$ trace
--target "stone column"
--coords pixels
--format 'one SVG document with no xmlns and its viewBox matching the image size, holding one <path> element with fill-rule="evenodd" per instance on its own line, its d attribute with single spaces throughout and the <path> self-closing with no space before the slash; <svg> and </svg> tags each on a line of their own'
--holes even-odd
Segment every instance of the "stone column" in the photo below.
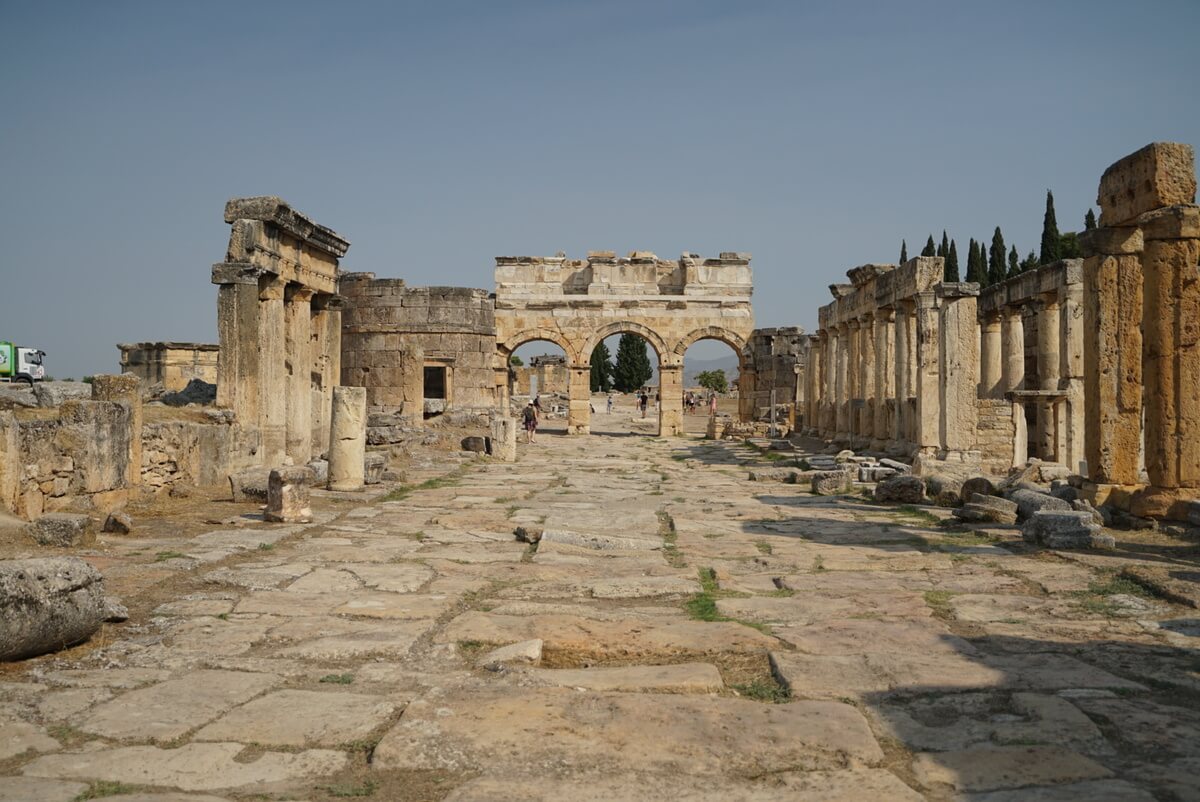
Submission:
<svg viewBox="0 0 1200 802">
<path fill-rule="evenodd" d="M 849 447 L 853 447 L 852 439 L 860 435 L 860 427 L 858 419 L 859 413 L 855 406 L 854 402 L 862 398 L 860 382 L 861 340 L 861 322 L 856 319 L 847 322 L 846 375 L 846 419 L 847 425 L 845 431 L 849 438 L 848 443 Z"/>
<path fill-rule="evenodd" d="M 590 365 L 585 363 L 569 365 L 568 390 L 568 434 L 590 434 Z"/>
<path fill-rule="evenodd" d="M 313 348 L 312 307 L 313 290 L 291 283 L 285 288 L 284 302 L 285 324 L 286 450 L 294 465 L 305 465 L 312 457 L 312 375 L 315 364 Z"/>
<path fill-rule="evenodd" d="M 516 442 L 517 420 L 506 415 L 497 415 L 490 421 L 491 443 L 491 455 L 498 460 L 505 462 L 515 462 L 517 454 Z"/>
<path fill-rule="evenodd" d="M 319 381 L 313 392 L 312 420 L 313 424 L 313 452 L 319 454 L 327 452 L 329 444 L 330 420 L 333 388 L 341 383 L 341 323 L 343 299 L 339 296 L 319 293 L 312 299 L 312 318 L 311 325 L 316 344 L 316 370 Z"/>
<path fill-rule="evenodd" d="M 823 350 L 825 346 L 825 336 L 823 331 L 809 340 L 808 353 L 806 365 L 808 389 L 807 398 L 806 429 L 811 432 L 818 430 L 820 425 L 819 419 L 821 405 L 823 401 L 824 382 L 823 369 L 824 371 Z"/>
<path fill-rule="evenodd" d="M 659 417 L 659 437 L 684 435 L 682 402 L 683 394 L 683 364 L 673 365 L 659 364 L 659 393 L 661 401 Z M 739 381 L 739 393 L 741 389 Z"/>
<path fill-rule="evenodd" d="M 92 400 L 118 402 L 128 405 L 130 409 L 130 433 L 128 455 L 129 462 L 125 480 L 126 487 L 134 487 L 141 484 L 143 444 L 143 408 L 140 379 L 135 374 L 126 373 L 117 375 L 97 375 L 93 377 L 91 386 Z"/>
<path fill-rule="evenodd" d="M 1143 311 L 1145 409 L 1145 464 L 1151 486 L 1135 498 L 1132 510 L 1135 514 L 1188 520 L 1187 501 L 1200 498 L 1200 270 L 1200 208 L 1193 206 L 1175 206 L 1154 211 L 1139 218 L 1144 238 L 1143 269 L 1145 300 Z"/>
<path fill-rule="evenodd" d="M 329 489 L 341 491 L 360 491 L 365 485 L 366 397 L 366 388 L 339 386 L 334 389 L 332 399 L 330 444 L 329 451 Z"/>
<path fill-rule="evenodd" d="M 837 381 L 838 347 L 838 330 L 834 328 L 827 332 L 826 349 L 824 360 L 825 392 L 823 393 L 825 400 L 824 409 L 822 414 L 821 433 L 823 437 L 831 439 L 836 435 L 838 412 L 838 385 Z"/>
<path fill-rule="evenodd" d="M 259 285 L 263 272 L 250 265 L 221 263 L 213 266 L 212 281 L 219 285 L 217 323 L 219 342 L 217 390 L 217 407 L 233 410 L 239 425 L 256 428 L 259 424 L 260 367 L 261 355 L 259 349 L 259 320 L 260 314 Z"/>
<path fill-rule="evenodd" d="M 1003 347 L 1001 317 L 1000 313 L 990 312 L 985 314 L 982 326 L 981 351 L 981 379 L 979 393 L 980 398 L 1003 398 Z"/>
<path fill-rule="evenodd" d="M 868 445 L 876 436 L 874 427 L 875 381 L 875 326 L 873 314 L 867 314 L 862 320 L 859 338 L 859 379 L 858 384 L 860 396 L 865 402 L 859 414 L 856 431 Z"/>
<path fill-rule="evenodd" d="M 1037 345 L 1038 381 L 1040 390 L 1058 392 L 1061 375 L 1060 312 L 1057 293 L 1042 296 L 1037 307 Z M 1051 460 L 1062 462 L 1064 458 L 1064 449 L 1059 442 L 1059 429 L 1056 418 L 1057 401 L 1047 398 L 1038 399 L 1037 416 L 1039 457 L 1047 462 Z"/>
<path fill-rule="evenodd" d="M 1144 242 L 1141 230 L 1135 227 L 1105 227 L 1082 232 L 1079 237 L 1085 254 L 1083 270 L 1084 388 L 1085 394 L 1085 454 L 1089 477 L 1095 484 L 1132 486 L 1138 482 L 1138 458 L 1141 440 L 1142 398 L 1142 297 L 1143 279 L 1141 257 Z M 1105 501 L 1106 493 L 1095 496 L 1097 503 Z"/>
<path fill-rule="evenodd" d="M 838 334 L 836 344 L 837 373 L 836 380 L 836 426 L 835 439 L 843 440 L 848 437 L 849 428 L 850 394 L 849 373 L 848 369 L 851 334 L 849 327 L 844 324 L 838 327 Z"/>
<path fill-rule="evenodd" d="M 916 355 L 915 365 L 917 402 L 915 443 L 921 453 L 936 453 L 940 448 L 940 372 L 940 349 L 938 305 L 934 291 L 918 292 L 915 297 Z"/>
<path fill-rule="evenodd" d="M 1058 422 L 1064 434 L 1060 441 L 1065 449 L 1060 460 L 1074 473 L 1083 474 L 1085 420 L 1084 416 L 1083 359 L 1084 340 L 1083 323 L 1083 292 L 1079 262 L 1075 262 L 1073 282 L 1059 288 L 1060 324 L 1060 356 L 1059 363 L 1063 372 L 1060 383 L 1066 397 L 1061 407 Z"/>
<path fill-rule="evenodd" d="M 979 362 L 979 349 L 977 301 L 978 285 L 973 283 L 941 283 L 935 288 L 940 299 L 939 322 L 939 352 L 940 366 L 939 389 L 940 411 L 939 432 L 941 456 L 945 459 L 966 459 L 966 453 L 977 450 Z"/>
<path fill-rule="evenodd" d="M 1025 367 L 1025 351 L 1024 328 L 1022 317 L 1022 307 L 1017 305 L 1004 306 L 1002 313 L 1002 391 L 1006 393 L 1024 389 Z"/>
<path fill-rule="evenodd" d="M 895 316 L 894 310 L 890 308 L 882 308 L 876 313 L 874 331 L 875 335 L 874 406 L 873 440 L 871 446 L 872 450 L 882 450 L 885 446 L 885 442 L 893 436 L 893 420 L 888 414 L 888 400 L 896 397 L 895 386 L 894 342 Z"/>
<path fill-rule="evenodd" d="M 270 466 L 282 466 L 286 454 L 287 432 L 287 404 L 288 388 L 286 366 L 284 293 L 286 282 L 276 277 L 268 275 L 259 280 L 259 308 L 257 337 L 259 350 L 259 423 L 262 441 L 261 451 L 263 464 Z"/>
<path fill-rule="evenodd" d="M 907 415 L 906 400 L 910 391 L 908 380 L 909 373 L 908 366 L 909 353 L 908 342 L 908 319 L 911 314 L 910 302 L 902 301 L 896 308 L 894 318 L 895 322 L 894 353 L 896 403 L 893 424 L 893 438 L 898 446 L 906 440 L 907 424 Z"/>
</svg>

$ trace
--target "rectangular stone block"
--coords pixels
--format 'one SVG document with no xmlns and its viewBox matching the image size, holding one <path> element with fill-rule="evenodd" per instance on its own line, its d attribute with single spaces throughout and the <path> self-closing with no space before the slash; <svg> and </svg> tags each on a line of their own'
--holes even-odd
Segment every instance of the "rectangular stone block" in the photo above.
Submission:
<svg viewBox="0 0 1200 802">
<path fill-rule="evenodd" d="M 1193 147 L 1179 143 L 1153 143 L 1111 165 L 1101 177 L 1097 201 L 1101 208 L 1100 226 L 1111 226 L 1131 221 L 1140 215 L 1159 207 L 1194 203 L 1197 186 L 1195 172 Z"/>
</svg>

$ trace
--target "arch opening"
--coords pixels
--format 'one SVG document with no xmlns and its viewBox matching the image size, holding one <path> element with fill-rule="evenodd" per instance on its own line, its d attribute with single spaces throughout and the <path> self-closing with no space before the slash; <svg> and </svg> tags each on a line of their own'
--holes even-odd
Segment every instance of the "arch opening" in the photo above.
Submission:
<svg viewBox="0 0 1200 802">
<path fill-rule="evenodd" d="M 703 435 L 722 431 L 724 419 L 741 419 L 741 386 L 745 378 L 745 353 L 733 344 L 737 337 L 708 335 L 696 337 L 682 346 L 682 381 L 681 385 L 682 427 L 684 434 Z"/>
<path fill-rule="evenodd" d="M 635 330 L 619 330 L 595 339 L 589 354 L 589 374 L 588 379 L 590 426 L 591 433 L 614 436 L 637 435 L 655 435 L 660 433 L 662 404 L 660 386 L 661 356 L 654 343 Z M 619 324 L 614 324 L 606 329 L 619 328 Z"/>
</svg>

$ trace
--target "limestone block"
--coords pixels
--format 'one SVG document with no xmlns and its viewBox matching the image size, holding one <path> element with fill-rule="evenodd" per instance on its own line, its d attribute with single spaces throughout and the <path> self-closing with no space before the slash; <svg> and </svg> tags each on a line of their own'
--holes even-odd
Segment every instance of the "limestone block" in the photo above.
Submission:
<svg viewBox="0 0 1200 802">
<path fill-rule="evenodd" d="M 486 438 L 479 436 L 468 436 L 461 439 L 460 445 L 462 450 L 482 454 L 487 452 L 487 445 Z"/>
<path fill-rule="evenodd" d="M 388 460 L 384 452 L 372 452 L 366 453 L 364 457 L 364 483 L 369 485 L 378 484 L 383 481 L 383 475 L 387 468 Z"/>
<path fill-rule="evenodd" d="M 533 665 L 538 665 L 541 661 L 543 650 L 543 642 L 540 638 L 515 643 L 495 649 L 482 657 L 477 661 L 477 665 L 492 670 L 499 670 L 507 663 L 521 663 Z"/>
<path fill-rule="evenodd" d="M 948 473 L 933 473 L 925 476 L 926 493 L 933 502 L 942 506 L 954 506 L 958 504 L 960 499 L 963 480 L 960 476 L 956 476 Z"/>
<path fill-rule="evenodd" d="M 313 521 L 310 503 L 309 485 L 313 480 L 313 473 L 306 467 L 295 466 L 279 468 L 270 471 L 268 481 L 267 504 L 263 519 L 273 522 L 306 523 Z"/>
<path fill-rule="evenodd" d="M 50 382 L 39 382 L 34 385 L 33 391 L 39 407 L 46 408 L 60 407 L 64 401 L 90 399 L 92 395 L 92 389 L 90 385 L 80 382 L 52 381 Z"/>
<path fill-rule="evenodd" d="M 94 539 L 91 519 L 87 515 L 58 512 L 52 512 L 41 516 L 27 526 L 27 531 L 35 541 L 42 545 L 61 547 L 76 547 L 93 543 Z"/>
<path fill-rule="evenodd" d="M 922 503 L 925 499 L 925 481 L 918 477 L 907 475 L 898 475 L 880 482 L 874 490 L 874 499 L 878 502 L 890 502 L 910 504 Z"/>
<path fill-rule="evenodd" d="M 365 481 L 366 391 L 363 387 L 334 387 L 333 394 L 329 459 L 329 490 L 361 490 Z"/>
<path fill-rule="evenodd" d="M 1090 513 L 1086 511 L 1056 511 L 1042 510 L 1034 513 L 1022 527 L 1022 536 L 1025 541 L 1056 549 L 1097 548 L 1115 548 L 1115 541 L 1113 537 L 1104 533 L 1102 527 L 1097 524 Z"/>
<path fill-rule="evenodd" d="M 979 476 L 965 480 L 960 491 L 960 499 L 964 502 L 970 501 L 971 496 L 978 494 L 986 496 L 996 495 L 997 490 L 993 482 L 989 479 L 985 477 Z"/>
<path fill-rule="evenodd" d="M 104 523 L 102 531 L 107 533 L 128 534 L 133 530 L 133 519 L 129 514 L 121 510 L 110 513 Z"/>
<path fill-rule="evenodd" d="M 490 423 L 491 435 L 489 440 L 490 452 L 493 457 L 504 462 L 515 462 L 516 458 L 517 423 L 515 419 L 504 417 L 494 417 Z"/>
<path fill-rule="evenodd" d="M 1008 499 L 1017 504 L 1018 519 L 1022 521 L 1027 520 L 1037 512 L 1043 510 L 1067 511 L 1071 509 L 1069 502 L 1041 492 L 1025 489 L 1018 489 L 1008 493 Z"/>
<path fill-rule="evenodd" d="M 107 617 L 101 574 L 85 561 L 72 557 L 55 557 L 0 561 L 0 661 L 17 660 L 61 649 L 89 638 Z"/>
<path fill-rule="evenodd" d="M 969 522 L 991 522 L 1005 524 L 1015 524 L 1017 519 L 1017 504 L 997 496 L 990 496 L 976 493 L 969 497 L 968 503 L 954 511 L 954 515 L 961 520 Z"/>
<path fill-rule="evenodd" d="M 1111 226 L 1130 221 L 1144 213 L 1160 207 L 1194 203 L 1197 185 L 1195 172 L 1193 147 L 1185 144 L 1160 142 L 1150 144 L 1111 165 L 1102 175 L 1097 200 L 1101 208 L 1100 226 Z"/>
<path fill-rule="evenodd" d="M 812 475 L 811 484 L 812 492 L 817 495 L 833 495 L 844 494 L 853 492 L 853 473 L 845 470 L 817 471 Z"/>
<path fill-rule="evenodd" d="M 251 502 L 266 503 L 268 496 L 268 488 L 270 469 L 254 468 L 232 474 L 228 477 L 231 486 L 232 500 L 236 502 Z"/>
</svg>

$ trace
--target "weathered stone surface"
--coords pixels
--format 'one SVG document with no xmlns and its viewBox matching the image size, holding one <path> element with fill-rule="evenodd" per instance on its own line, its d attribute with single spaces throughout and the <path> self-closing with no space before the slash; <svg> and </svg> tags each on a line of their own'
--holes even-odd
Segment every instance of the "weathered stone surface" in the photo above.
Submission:
<svg viewBox="0 0 1200 802">
<path fill-rule="evenodd" d="M 1017 520 L 1017 504 L 997 496 L 987 496 L 975 493 L 970 498 L 968 503 L 954 510 L 953 514 L 960 519 L 969 522 L 991 522 L 1003 524 L 1014 524 Z"/>
<path fill-rule="evenodd" d="M 64 648 L 89 638 L 108 617 L 101 574 L 84 560 L 71 557 L 53 557 L 0 561 L 0 661 L 21 659 Z"/>
<path fill-rule="evenodd" d="M 487 653 L 477 661 L 477 665 L 493 669 L 511 663 L 520 663 L 536 665 L 541 661 L 543 649 L 543 642 L 540 638 L 511 644 L 495 649 Z"/>
<path fill-rule="evenodd" d="M 274 522 L 297 523 L 307 523 L 312 521 L 312 513 L 310 505 L 309 485 L 313 478 L 311 471 L 306 467 L 291 467 L 277 468 L 270 471 L 268 478 L 267 504 L 263 515 L 265 520 Z"/>
<path fill-rule="evenodd" d="M 27 531 L 36 542 L 42 545 L 66 548 L 85 546 L 93 543 L 95 538 L 90 517 L 86 515 L 61 512 L 43 514 L 29 525 Z"/>
<path fill-rule="evenodd" d="M 387 468 L 388 462 L 386 454 L 376 451 L 365 453 L 364 460 L 364 483 L 368 485 L 372 485 L 381 483 Z"/>
<path fill-rule="evenodd" d="M 211 720 L 223 712 L 256 696 L 279 682 L 279 678 L 272 675 L 228 671 L 205 670 L 194 672 L 185 678 L 170 680 L 142 689 L 130 691 L 93 709 L 80 725 L 81 730 L 110 738 L 138 738 L 168 741 Z"/>
<path fill-rule="evenodd" d="M 1081 799 L 1090 802 L 1154 802 L 1155 796 L 1123 780 L 1111 779 L 1109 780 L 1094 780 L 1075 783 L 976 793 L 962 796 L 963 802 L 1076 802 Z"/>
<path fill-rule="evenodd" d="M 376 747 L 371 766 L 381 769 L 455 769 L 470 766 L 485 770 L 508 767 L 516 749 L 528 764 L 539 765 L 587 752 L 590 761 L 614 771 L 638 770 L 713 773 L 717 767 L 728 773 L 784 765 L 811 768 L 837 768 L 847 759 L 866 765 L 878 764 L 883 756 L 864 719 L 852 706 L 833 702 L 795 702 L 781 706 L 714 697 L 639 695 L 592 693 L 584 695 L 565 689 L 540 689 L 536 691 L 465 691 L 451 697 L 411 702 L 401 720 Z M 519 731 L 511 727 L 514 720 L 523 722 Z"/>
<path fill-rule="evenodd" d="M 153 746 L 135 746 L 44 756 L 22 767 L 23 774 L 38 777 L 63 777 L 181 788 L 185 791 L 248 788 L 261 792 L 277 784 L 332 774 L 343 768 L 348 760 L 344 752 L 329 750 L 310 750 L 293 753 L 268 752 L 248 762 L 235 760 L 245 747 L 236 743 L 197 743 L 166 750 Z"/>
<path fill-rule="evenodd" d="M 22 384 L 0 384 L 0 409 L 29 408 L 38 406 L 38 401 L 32 389 Z"/>
<path fill-rule="evenodd" d="M 517 454 L 517 421 L 513 418 L 496 416 L 490 423 L 489 453 L 495 458 L 503 462 L 515 462 Z"/>
<path fill-rule="evenodd" d="M 15 776 L 17 777 L 0 777 L 0 802 L 73 802 L 88 788 L 87 783 L 44 778 Z"/>
<path fill-rule="evenodd" d="M 481 436 L 469 436 L 462 439 L 460 445 L 462 450 L 482 454 L 487 452 L 486 439 Z"/>
<path fill-rule="evenodd" d="M 959 791 L 985 791 L 1053 783 L 1062 783 L 1111 777 L 1112 772 L 1089 758 L 1072 751 L 1054 746 L 1030 746 L 1026 747 L 995 747 L 918 755 L 913 764 L 913 771 L 919 781 L 927 788 L 945 784 Z"/>
<path fill-rule="evenodd" d="M 843 470 L 834 470 L 832 471 L 820 471 L 813 474 L 811 480 L 811 489 L 814 494 L 821 495 L 839 495 L 853 492 L 853 474 Z"/>
<path fill-rule="evenodd" d="M 267 503 L 270 469 L 255 468 L 229 475 L 229 480 L 231 487 L 232 500 L 236 502 L 255 502 L 263 504 Z"/>
<path fill-rule="evenodd" d="M 0 744 L 0 761 L 29 752 L 39 752 L 56 751 L 62 747 L 55 739 L 50 737 L 41 727 L 18 719 L 8 719 L 0 718 L 0 730 L 3 734 Z"/>
<path fill-rule="evenodd" d="M 925 501 L 925 482 L 922 478 L 906 474 L 902 474 L 885 480 L 877 484 L 874 490 L 874 499 L 879 502 L 889 502 L 911 504 L 917 504 Z"/>
<path fill-rule="evenodd" d="M 935 473 L 925 476 L 926 493 L 933 502 L 942 506 L 954 506 L 958 504 L 962 491 L 963 480 L 959 477 L 944 473 Z"/>
<path fill-rule="evenodd" d="M 541 683 L 555 686 L 596 691 L 620 691 L 646 693 L 718 693 L 725 686 L 715 665 L 704 663 L 684 663 L 659 666 L 603 667 L 580 669 L 530 669 L 525 674 Z"/>
<path fill-rule="evenodd" d="M 888 458 L 882 458 L 878 461 L 880 465 L 886 467 L 891 468 L 899 473 L 907 473 L 912 470 L 911 465 Z"/>
<path fill-rule="evenodd" d="M 365 483 L 366 389 L 361 387 L 334 387 L 329 454 L 329 490 L 350 491 L 360 490 Z"/>
<path fill-rule="evenodd" d="M 994 483 L 986 477 L 978 476 L 967 479 L 963 482 L 960 494 L 961 501 L 965 503 L 970 502 L 972 495 L 977 494 L 988 496 L 997 494 L 997 489 Z"/>
<path fill-rule="evenodd" d="M 1022 528 L 1022 536 L 1025 541 L 1056 549 L 1097 548 L 1115 548 L 1115 542 L 1113 537 L 1104 533 L 1102 527 L 1098 526 L 1090 513 L 1074 511 L 1040 511 L 1034 513 L 1025 523 Z"/>
<path fill-rule="evenodd" d="M 1097 202 L 1101 208 L 1100 223 L 1102 227 L 1115 226 L 1132 221 L 1140 215 L 1160 207 L 1194 203 L 1197 188 L 1193 149 L 1190 145 L 1168 142 L 1154 142 L 1119 160 L 1106 169 L 1100 181 Z"/>
<path fill-rule="evenodd" d="M 200 741 L 246 741 L 275 746 L 335 746 L 364 738 L 390 718 L 396 709 L 392 702 L 376 697 L 359 694 L 297 690 L 281 690 L 242 705 L 201 729 L 194 737 Z"/>
<path fill-rule="evenodd" d="M 106 533 L 123 534 L 129 534 L 133 529 L 133 521 L 132 516 L 122 510 L 111 512 L 106 519 L 102 530 Z"/>
<path fill-rule="evenodd" d="M 1018 521 L 1028 520 L 1034 513 L 1042 510 L 1057 511 L 1066 511 L 1071 509 L 1070 503 L 1045 493 L 1022 489 L 1012 491 L 1008 495 L 1008 499 L 1017 504 Z"/>
<path fill-rule="evenodd" d="M 65 401 L 91 399 L 92 389 L 90 385 L 82 382 L 55 381 L 43 382 L 34 383 L 33 392 L 37 400 L 37 406 L 45 408 L 60 407 Z"/>
</svg>

